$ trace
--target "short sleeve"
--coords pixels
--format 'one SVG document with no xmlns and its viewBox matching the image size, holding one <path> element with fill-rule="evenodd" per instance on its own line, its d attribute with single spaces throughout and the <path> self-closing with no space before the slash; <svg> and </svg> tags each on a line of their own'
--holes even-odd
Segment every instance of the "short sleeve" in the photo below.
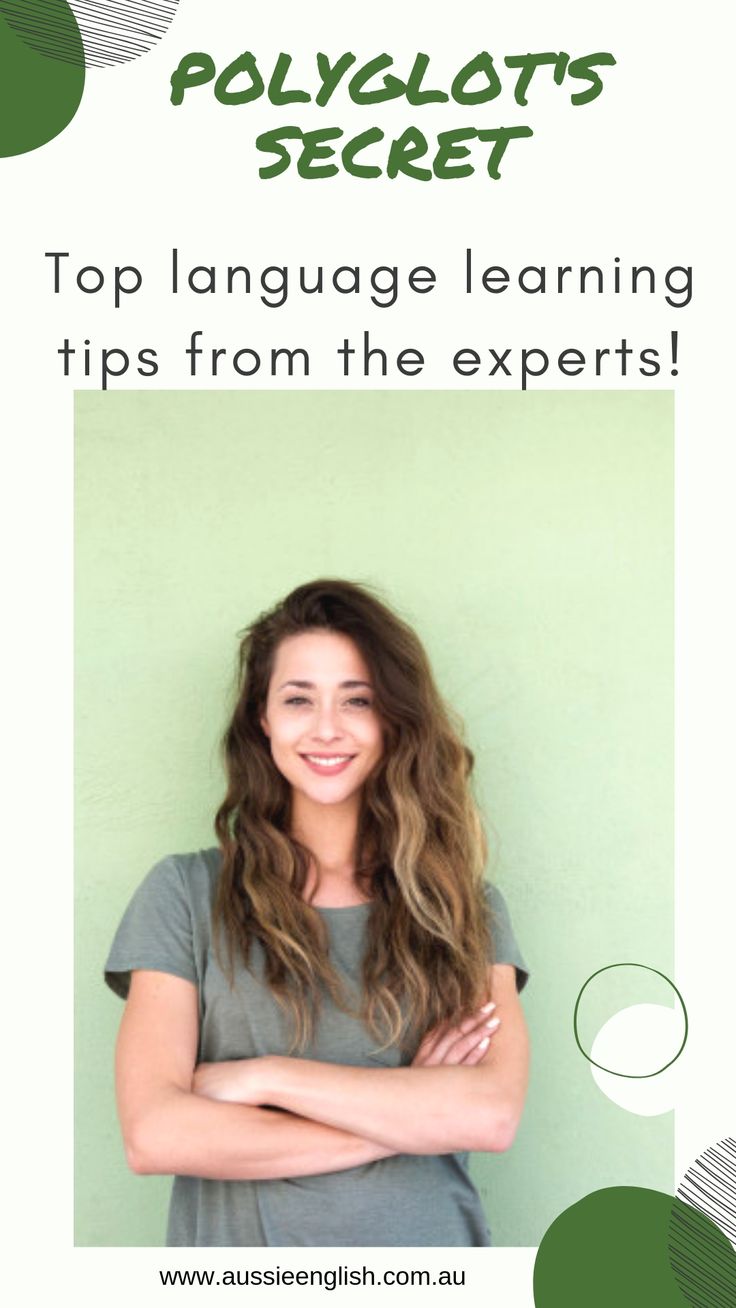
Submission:
<svg viewBox="0 0 736 1308">
<path fill-rule="evenodd" d="M 153 868 L 133 895 L 116 932 L 105 966 L 105 980 L 112 990 L 122 998 L 127 998 L 131 971 L 138 969 L 162 971 L 198 983 L 193 941 L 192 910 L 181 870 L 174 858 L 165 858 Z"/>
<path fill-rule="evenodd" d="M 519 992 L 523 989 L 529 978 L 529 970 L 516 939 L 507 905 L 503 896 L 498 888 L 486 883 L 485 890 L 486 903 L 489 915 L 492 940 L 492 962 L 512 964 L 516 969 L 516 985 Z"/>
</svg>

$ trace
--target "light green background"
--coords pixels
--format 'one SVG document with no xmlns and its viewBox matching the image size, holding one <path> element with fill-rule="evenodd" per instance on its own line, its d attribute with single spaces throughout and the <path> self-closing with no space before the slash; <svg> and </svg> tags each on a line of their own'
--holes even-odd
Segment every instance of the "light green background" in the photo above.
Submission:
<svg viewBox="0 0 736 1308">
<path fill-rule="evenodd" d="M 493 837 L 492 873 L 504 890 L 533 975 L 524 1000 L 533 1042 L 533 1072 L 525 1119 L 510 1153 L 472 1160 L 497 1244 L 537 1245 L 553 1217 L 585 1193 L 614 1183 L 673 1189 L 672 1117 L 635 1118 L 603 1097 L 574 1041 L 571 1012 L 584 979 L 605 963 L 636 960 L 673 975 L 672 758 L 672 398 L 670 393 L 211 392 L 81 393 L 77 397 L 77 802 L 78 806 L 77 943 L 77 1241 L 85 1245 L 161 1245 L 169 1181 L 134 1177 L 126 1169 L 114 1111 L 112 1052 L 121 1003 L 102 986 L 101 969 L 115 926 L 134 887 L 158 857 L 214 843 L 210 821 L 222 791 L 218 745 L 230 700 L 237 630 L 294 586 L 324 573 L 377 584 L 424 638 L 443 692 L 462 714 L 477 761 L 477 792 Z"/>
</svg>

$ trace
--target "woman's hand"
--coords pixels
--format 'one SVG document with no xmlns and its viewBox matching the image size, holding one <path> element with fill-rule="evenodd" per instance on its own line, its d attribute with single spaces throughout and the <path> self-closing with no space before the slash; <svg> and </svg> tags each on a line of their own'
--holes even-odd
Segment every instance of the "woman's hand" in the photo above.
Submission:
<svg viewBox="0 0 736 1308">
<path fill-rule="evenodd" d="M 491 1038 L 500 1026 L 500 1020 L 492 1016 L 495 1004 L 489 1003 L 463 1022 L 455 1025 L 446 1022 L 430 1030 L 422 1041 L 412 1062 L 411 1067 L 451 1066 L 456 1065 L 472 1066 L 480 1062 L 486 1054 Z"/>
</svg>

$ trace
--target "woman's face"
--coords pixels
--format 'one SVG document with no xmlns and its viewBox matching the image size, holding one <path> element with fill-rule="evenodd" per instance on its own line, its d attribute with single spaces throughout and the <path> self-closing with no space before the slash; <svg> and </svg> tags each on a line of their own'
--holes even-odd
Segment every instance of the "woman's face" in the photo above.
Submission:
<svg viewBox="0 0 736 1308">
<path fill-rule="evenodd" d="M 277 648 L 265 712 L 260 721 L 269 740 L 274 763 L 296 793 L 316 803 L 334 805 L 356 798 L 383 753 L 383 729 L 374 704 L 374 693 L 367 665 L 351 638 L 333 631 L 316 630 L 285 638 Z"/>
</svg>

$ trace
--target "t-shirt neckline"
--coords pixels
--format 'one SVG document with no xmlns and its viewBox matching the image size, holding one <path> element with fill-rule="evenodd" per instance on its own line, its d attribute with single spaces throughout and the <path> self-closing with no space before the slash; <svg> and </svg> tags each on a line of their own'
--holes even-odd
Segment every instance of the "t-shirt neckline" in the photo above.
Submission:
<svg viewBox="0 0 736 1308">
<path fill-rule="evenodd" d="M 371 901 L 365 901 L 356 905 L 334 906 L 312 905 L 319 913 L 340 913 L 338 914 L 353 913 L 363 911 L 371 907 Z"/>
</svg>

